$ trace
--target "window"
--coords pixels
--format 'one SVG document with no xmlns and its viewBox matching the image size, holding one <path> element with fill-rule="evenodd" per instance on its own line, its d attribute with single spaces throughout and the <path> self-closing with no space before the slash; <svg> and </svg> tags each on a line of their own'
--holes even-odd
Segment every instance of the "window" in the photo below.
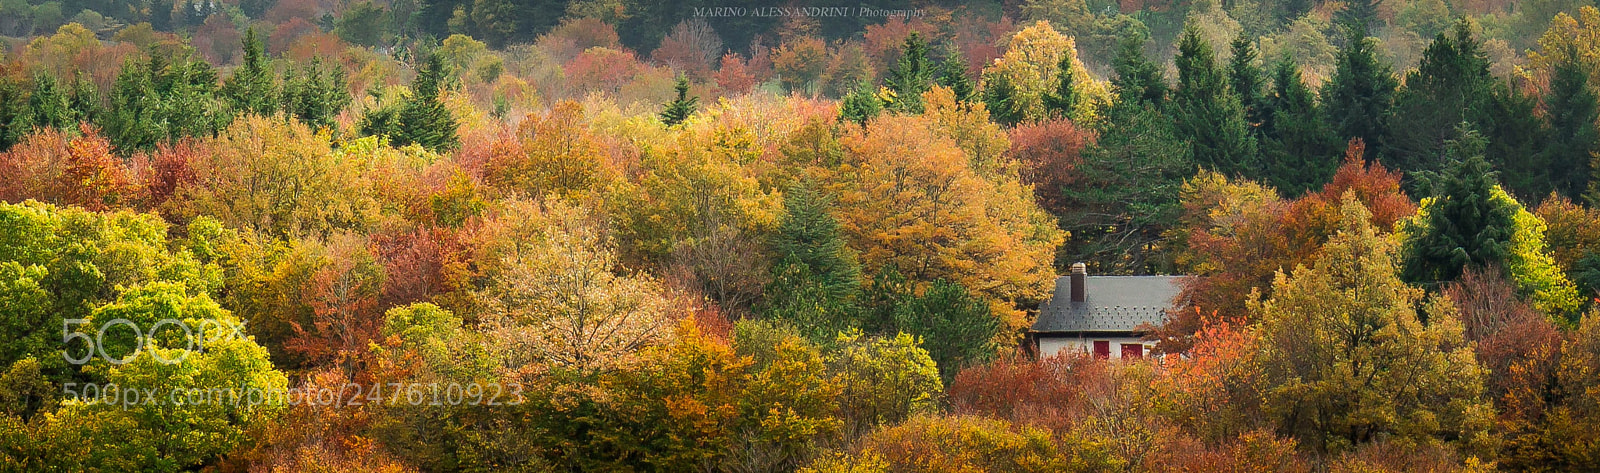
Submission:
<svg viewBox="0 0 1600 473">
<path fill-rule="evenodd" d="M 1144 346 L 1141 344 L 1133 344 L 1125 343 L 1121 345 L 1121 352 L 1120 354 L 1121 358 L 1142 358 L 1144 350 Z"/>
<path fill-rule="evenodd" d="M 1093 347 L 1094 357 L 1098 359 L 1105 359 L 1110 357 L 1110 341 L 1099 340 L 1101 341 L 1093 341 Z"/>
</svg>

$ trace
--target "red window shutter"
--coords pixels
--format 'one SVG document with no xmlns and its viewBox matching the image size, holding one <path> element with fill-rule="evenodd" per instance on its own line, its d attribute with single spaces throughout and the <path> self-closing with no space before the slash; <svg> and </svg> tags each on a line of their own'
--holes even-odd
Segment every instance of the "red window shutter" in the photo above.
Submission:
<svg viewBox="0 0 1600 473">
<path fill-rule="evenodd" d="M 1142 358 L 1144 350 L 1143 344 L 1121 344 L 1121 357 L 1126 359 L 1129 358 Z"/>
<path fill-rule="evenodd" d="M 1093 343 L 1095 359 L 1104 359 L 1109 358 L 1110 352 L 1110 341 L 1094 341 Z"/>
</svg>

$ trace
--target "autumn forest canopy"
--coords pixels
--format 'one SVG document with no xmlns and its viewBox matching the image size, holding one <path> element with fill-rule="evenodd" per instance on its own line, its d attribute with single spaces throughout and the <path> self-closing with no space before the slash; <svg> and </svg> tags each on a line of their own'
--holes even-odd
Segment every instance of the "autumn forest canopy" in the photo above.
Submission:
<svg viewBox="0 0 1600 473">
<path fill-rule="evenodd" d="M 621 0 L 0 0 L 0 471 L 596 471 L 839 472 L 1286 471 L 1292 472 L 1579 471 L 1600 465 L 1600 11 L 1591 0 L 1087 0 L 889 1 L 873 5 Z M 1039 353 L 1028 333 L 1069 267 L 1081 261 L 1091 275 L 1183 275 L 1165 320 L 1138 328 L 1154 356 L 1107 360 L 1085 353 Z"/>
</svg>

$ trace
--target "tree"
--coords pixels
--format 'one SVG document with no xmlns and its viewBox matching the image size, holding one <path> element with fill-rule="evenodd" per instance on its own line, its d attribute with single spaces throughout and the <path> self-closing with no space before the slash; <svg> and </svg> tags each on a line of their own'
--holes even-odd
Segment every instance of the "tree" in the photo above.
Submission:
<svg viewBox="0 0 1600 473">
<path fill-rule="evenodd" d="M 867 82 L 863 82 L 841 100 L 839 116 L 840 121 L 850 121 L 862 126 L 882 112 L 883 102 L 873 91 L 871 84 Z"/>
<path fill-rule="evenodd" d="M 1231 53 L 1228 68 L 1229 81 L 1234 94 L 1239 100 L 1244 112 L 1248 128 L 1253 132 L 1258 130 L 1272 112 L 1263 94 L 1263 89 L 1266 84 L 1263 72 L 1256 62 L 1258 55 L 1254 42 L 1242 29 L 1238 36 L 1230 43 Z"/>
<path fill-rule="evenodd" d="M 1004 75 L 984 78 L 982 94 L 983 99 L 995 122 L 1002 125 L 1011 126 L 1020 123 L 1024 117 L 1018 105 L 1017 90 L 1008 77 Z"/>
<path fill-rule="evenodd" d="M 1119 95 L 1119 102 L 1142 102 L 1152 106 L 1159 110 L 1165 107 L 1168 94 L 1168 86 L 1161 69 L 1145 55 L 1143 44 L 1145 40 L 1137 36 L 1128 36 L 1121 39 L 1114 64 L 1117 77 L 1113 80 L 1113 84 Z"/>
<path fill-rule="evenodd" d="M 961 369 L 988 361 L 996 354 L 1002 327 L 985 302 L 972 295 L 961 285 L 943 280 L 932 281 L 920 294 L 898 271 L 891 268 L 880 272 L 863 296 L 859 319 L 865 332 L 885 336 L 902 333 L 916 337 L 936 364 L 944 381 L 948 383 Z"/>
<path fill-rule="evenodd" d="M 33 115 L 30 122 L 35 126 L 69 130 L 78 124 L 79 118 L 71 106 L 70 99 L 66 91 L 62 89 L 52 75 L 45 73 L 35 74 L 34 81 L 34 88 L 28 102 L 29 108 Z"/>
<path fill-rule="evenodd" d="M 972 103 L 977 97 L 976 86 L 972 79 L 968 77 L 966 61 L 958 49 L 952 49 L 947 55 L 940 68 L 939 75 L 935 80 L 937 84 L 949 88 L 954 94 L 958 102 L 965 104 Z"/>
<path fill-rule="evenodd" d="M 1332 78 L 1324 84 L 1321 93 L 1322 104 L 1329 123 L 1340 140 L 1359 138 L 1366 144 L 1367 158 L 1371 159 L 1382 145 L 1381 139 L 1385 136 L 1397 82 L 1389 66 L 1376 58 L 1376 40 L 1367 37 L 1367 29 L 1362 25 L 1345 26 L 1346 43 L 1338 52 L 1336 69 Z"/>
<path fill-rule="evenodd" d="M 838 334 L 834 344 L 837 348 L 827 353 L 825 359 L 833 376 L 831 381 L 841 389 L 837 402 L 837 416 L 843 423 L 843 431 L 847 438 L 859 437 L 881 425 L 896 424 L 916 414 L 936 409 L 935 396 L 944 389 L 935 363 L 911 335 L 903 334 L 884 338 L 864 336 L 858 329 Z"/>
<path fill-rule="evenodd" d="M 0 78 L 0 151 L 9 149 L 24 138 L 32 129 L 32 113 L 29 107 L 28 99 L 18 81 L 10 77 Z"/>
<path fill-rule="evenodd" d="M 1029 426 L 1019 426 L 1007 421 L 974 416 L 926 416 L 916 417 L 863 438 L 852 453 L 820 457 L 801 472 L 824 473 L 910 471 L 941 472 L 1080 472 L 1113 470 L 1118 464 L 1105 449 L 1076 438 L 1059 441 L 1047 430 Z"/>
<path fill-rule="evenodd" d="M 1469 131 L 1464 138 L 1450 144 L 1452 156 L 1468 156 L 1465 160 L 1455 160 L 1444 175 L 1429 175 L 1422 183 L 1433 190 L 1433 197 L 1424 200 L 1417 214 L 1403 223 L 1403 278 L 1431 288 L 1456 279 L 1466 270 L 1494 265 L 1504 267 L 1522 295 L 1537 309 L 1558 319 L 1574 323 L 1581 306 L 1575 287 L 1560 271 L 1546 249 L 1544 238 L 1545 224 L 1494 183 L 1495 174 L 1481 155 L 1482 140 Z"/>
<path fill-rule="evenodd" d="M 1202 167 L 1231 176 L 1255 176 L 1257 167 L 1257 141 L 1250 131 L 1240 99 L 1233 93 L 1223 70 L 1219 67 L 1211 47 L 1201 36 L 1199 28 L 1191 24 L 1186 28 L 1179 45 L 1179 54 L 1175 59 L 1179 76 L 1179 85 L 1174 94 L 1172 110 L 1176 133 L 1193 147 L 1193 159 Z"/>
<path fill-rule="evenodd" d="M 342 39 L 353 44 L 364 46 L 378 46 L 385 38 L 388 26 L 384 9 L 367 0 L 354 4 L 345 9 L 336 21 L 333 31 Z"/>
<path fill-rule="evenodd" d="M 1081 177 L 1063 192 L 1068 208 L 1076 210 L 1061 216 L 1061 224 L 1071 237 L 1058 260 L 1088 262 L 1092 272 L 1099 274 L 1148 274 L 1161 271 L 1165 264 L 1155 245 L 1179 211 L 1178 195 L 1184 180 L 1195 173 L 1196 167 L 1191 148 L 1178 135 L 1169 119 L 1147 101 L 1120 101 L 1109 110 L 1101 124 L 1099 141 L 1086 152 L 1080 165 Z"/>
<path fill-rule="evenodd" d="M 268 69 L 263 43 L 257 38 L 254 28 L 249 28 L 243 39 L 244 61 L 223 86 L 220 92 L 228 101 L 234 110 L 241 113 L 268 116 L 274 115 L 280 110 L 272 74 Z"/>
<path fill-rule="evenodd" d="M 1404 86 L 1395 94 L 1393 113 L 1381 152 L 1390 167 L 1404 172 L 1435 171 L 1442 169 L 1446 142 L 1456 137 L 1457 127 L 1465 121 L 1476 129 L 1480 127 L 1478 118 L 1491 97 L 1492 78 L 1489 72 L 1489 62 L 1478 41 L 1474 39 L 1467 23 L 1457 23 L 1452 36 L 1441 32 L 1428 46 L 1417 69 L 1407 74 Z"/>
<path fill-rule="evenodd" d="M 1375 233 L 1366 210 L 1347 193 L 1342 207 L 1341 230 L 1322 249 L 1313 266 L 1297 266 L 1291 274 L 1279 273 L 1274 282 L 1271 299 L 1251 298 L 1250 309 L 1261 321 L 1262 361 L 1269 385 L 1264 406 L 1280 430 L 1298 439 L 1304 447 L 1320 453 L 1344 452 L 1385 437 L 1424 443 L 1450 441 L 1469 453 L 1488 447 L 1492 408 L 1482 396 L 1484 374 L 1462 336 L 1462 326 L 1449 303 L 1435 302 L 1425 306 L 1426 324 L 1416 312 L 1424 293 L 1401 282 L 1394 261 L 1394 245 Z"/>
<path fill-rule="evenodd" d="M 1071 117 L 1078 101 L 1077 92 L 1074 85 L 1074 74 L 1072 68 L 1071 58 L 1063 58 L 1058 65 L 1057 81 L 1054 91 L 1045 95 L 1043 101 L 1047 116 L 1064 118 Z"/>
<path fill-rule="evenodd" d="M 890 71 L 885 86 L 893 95 L 894 99 L 887 105 L 888 109 L 906 113 L 918 114 L 922 112 L 923 105 L 920 96 L 928 90 L 933 81 L 935 72 L 928 54 L 928 46 L 917 33 L 913 32 L 905 40 L 900 56 L 895 65 Z"/>
<path fill-rule="evenodd" d="M 1550 91 L 1545 98 L 1546 115 L 1550 126 L 1550 139 L 1535 161 L 1548 165 L 1547 174 L 1556 193 L 1571 199 L 1576 199 L 1591 186 L 1600 180 L 1594 177 L 1597 168 L 1591 168 L 1591 162 L 1600 152 L 1600 128 L 1596 128 L 1600 110 L 1596 94 L 1587 74 L 1575 51 L 1566 53 L 1566 59 L 1557 63 L 1550 79 Z"/>
<path fill-rule="evenodd" d="M 1048 119 L 1044 98 L 1059 89 L 1060 73 L 1062 61 L 1067 61 L 1070 67 L 1076 100 L 1069 117 L 1079 121 L 1093 121 L 1099 109 L 1110 104 L 1111 96 L 1104 83 L 1094 80 L 1078 56 L 1074 40 L 1054 29 L 1048 22 L 1041 21 L 1019 31 L 1011 38 L 1006 53 L 983 70 L 984 88 L 995 88 L 994 96 L 986 101 L 999 123 L 1006 124 L 1014 117 L 1017 121 L 1036 121 Z"/>
<path fill-rule="evenodd" d="M 392 106 L 379 108 L 368 112 L 362 121 L 362 133 L 369 135 L 386 135 L 397 145 L 417 144 L 434 151 L 449 150 L 459 146 L 456 120 L 444 105 L 441 98 L 449 74 L 441 56 L 435 52 L 427 56 L 411 86 L 411 95 L 396 108 Z"/>
<path fill-rule="evenodd" d="M 667 104 L 659 115 L 663 123 L 670 127 L 682 123 L 696 112 L 699 97 L 688 97 L 689 84 L 687 77 L 680 76 L 675 83 L 676 98 Z"/>
<path fill-rule="evenodd" d="M 1264 98 L 1265 121 L 1262 126 L 1262 152 L 1267 181 L 1279 190 L 1281 195 L 1293 197 L 1320 187 L 1329 180 L 1338 164 L 1340 141 L 1326 121 L 1323 109 L 1315 101 L 1315 94 L 1304 84 L 1298 67 L 1287 55 L 1273 67 L 1273 91 Z"/>
<path fill-rule="evenodd" d="M 310 63 L 297 72 L 286 71 L 283 83 L 282 103 L 281 107 L 286 114 L 315 129 L 330 128 L 334 126 L 334 121 L 341 112 L 352 100 L 345 78 L 344 69 L 335 65 L 326 68 L 319 57 L 313 57 Z"/>
</svg>

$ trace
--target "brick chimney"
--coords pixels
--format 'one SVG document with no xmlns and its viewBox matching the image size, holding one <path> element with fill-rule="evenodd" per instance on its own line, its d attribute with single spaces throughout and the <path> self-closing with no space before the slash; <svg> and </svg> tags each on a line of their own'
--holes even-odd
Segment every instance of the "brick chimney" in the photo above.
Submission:
<svg viewBox="0 0 1600 473">
<path fill-rule="evenodd" d="M 1070 281 L 1070 299 L 1074 302 L 1082 302 L 1086 301 L 1086 266 L 1083 262 L 1075 263 L 1071 266 Z"/>
</svg>

